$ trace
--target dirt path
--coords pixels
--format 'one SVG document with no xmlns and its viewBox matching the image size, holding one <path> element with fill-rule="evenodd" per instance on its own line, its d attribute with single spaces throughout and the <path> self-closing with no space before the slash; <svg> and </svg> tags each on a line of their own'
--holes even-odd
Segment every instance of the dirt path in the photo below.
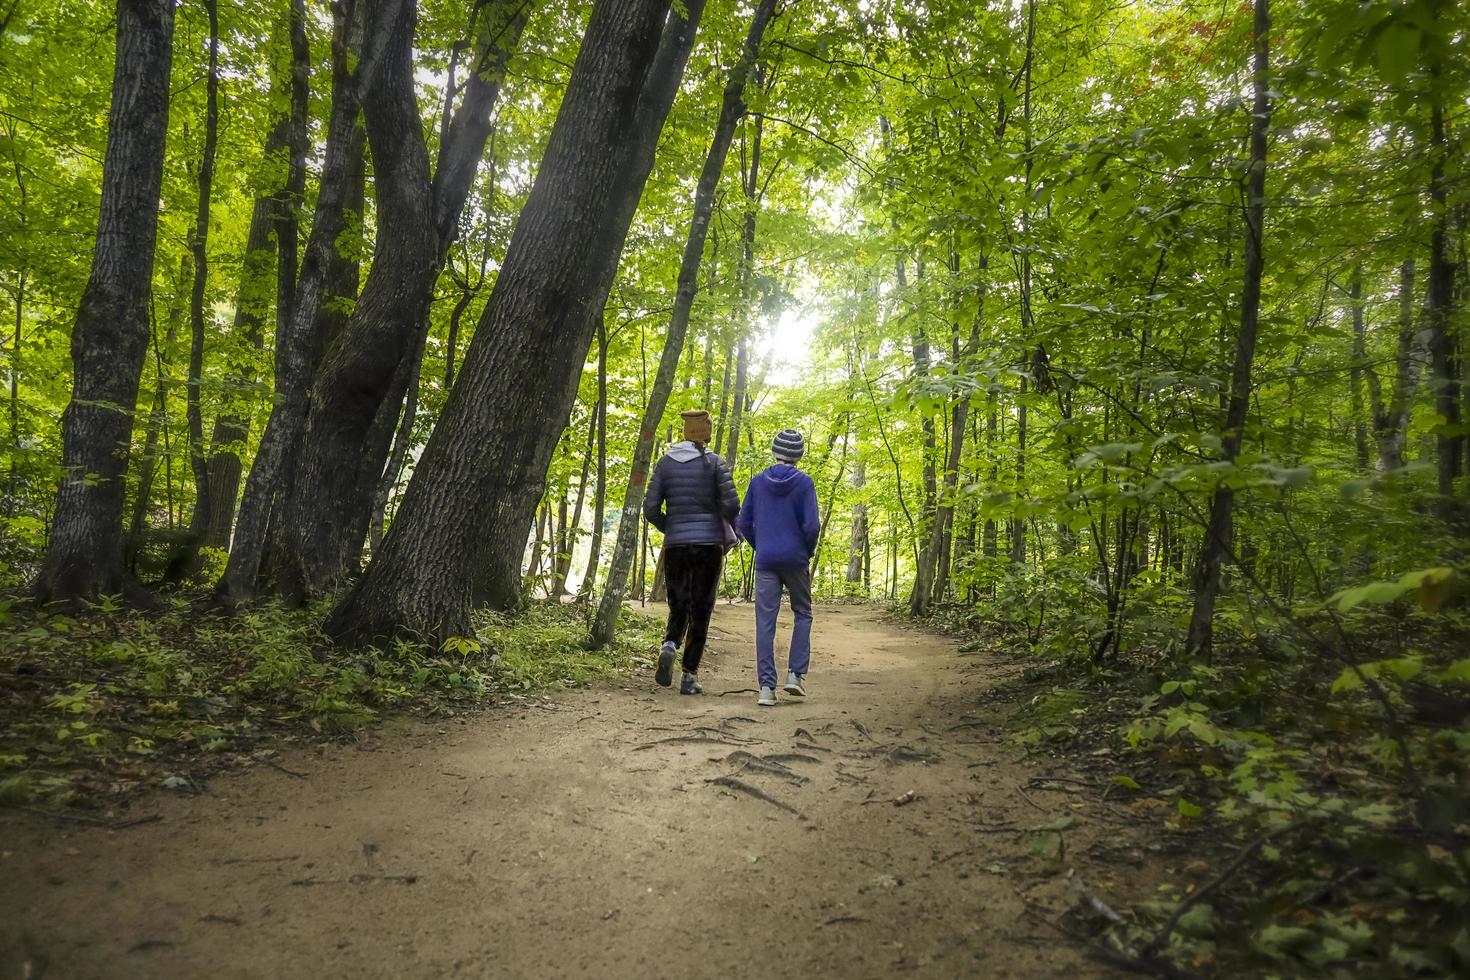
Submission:
<svg viewBox="0 0 1470 980">
<path fill-rule="evenodd" d="M 163 817 L 125 830 L 69 829 L 12 812 L 0 816 L 0 977 L 67 977 L 886 977 L 899 970 L 920 977 L 1093 977 L 1111 974 L 1038 921 L 1037 912 L 1055 917 L 1074 902 L 1062 871 L 1086 867 L 1086 846 L 1107 836 L 1106 812 L 1074 796 L 1021 790 L 1030 775 L 975 705 L 1004 669 L 958 652 L 944 639 L 886 624 L 869 608 L 818 609 L 809 699 L 762 710 L 754 704 L 750 606 L 719 607 L 700 698 L 680 697 L 640 677 L 569 693 L 535 707 L 379 730 L 360 744 L 297 752 L 268 767 L 213 780 L 202 797 L 147 797 L 128 815 Z M 1035 830 L 1060 819 L 1074 822 L 1063 832 Z"/>
</svg>

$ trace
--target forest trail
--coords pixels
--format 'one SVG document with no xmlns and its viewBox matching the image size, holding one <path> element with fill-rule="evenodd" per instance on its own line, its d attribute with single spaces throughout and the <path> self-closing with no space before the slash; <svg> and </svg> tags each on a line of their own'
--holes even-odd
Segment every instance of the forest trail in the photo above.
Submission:
<svg viewBox="0 0 1470 980">
<path fill-rule="evenodd" d="M 753 606 L 721 604 L 716 613 L 698 699 L 654 687 L 650 673 L 467 717 L 381 726 L 356 743 L 292 752 L 270 766 L 214 779 L 198 797 L 147 796 L 128 815 L 163 818 L 121 830 L 74 829 L 11 812 L 0 814 L 5 840 L 0 868 L 0 969 L 5 977 L 802 977 L 1092 977 L 1112 974 L 1046 925 L 1076 902 L 1064 873 L 1071 866 L 1105 893 L 1118 886 L 1086 856 L 1089 843 L 1108 843 L 1107 813 L 1073 795 L 1024 789 L 1036 772 L 1003 743 L 982 693 L 1019 668 L 960 653 L 952 640 L 885 622 L 871 607 L 837 606 L 817 609 L 809 697 L 760 710 L 751 691 Z M 1072 820 L 1060 855 L 1061 834 L 1034 829 Z"/>
</svg>

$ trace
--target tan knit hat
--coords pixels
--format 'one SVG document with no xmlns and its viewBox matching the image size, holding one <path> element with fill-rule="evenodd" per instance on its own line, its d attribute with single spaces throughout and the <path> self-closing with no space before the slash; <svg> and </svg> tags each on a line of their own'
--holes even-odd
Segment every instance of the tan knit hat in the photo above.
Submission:
<svg viewBox="0 0 1470 980">
<path fill-rule="evenodd" d="M 712 423 L 708 412 L 704 410 L 687 410 L 680 413 L 683 424 L 683 439 L 703 445 L 709 442 L 712 431 Z"/>
</svg>

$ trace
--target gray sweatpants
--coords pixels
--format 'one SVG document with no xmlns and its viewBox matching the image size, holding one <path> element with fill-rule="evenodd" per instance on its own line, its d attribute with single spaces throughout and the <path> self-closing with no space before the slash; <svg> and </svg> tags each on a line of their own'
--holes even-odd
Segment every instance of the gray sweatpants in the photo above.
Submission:
<svg viewBox="0 0 1470 980">
<path fill-rule="evenodd" d="M 810 571 L 803 565 L 789 568 L 755 569 L 756 636 L 756 655 L 759 686 L 773 688 L 778 685 L 774 653 L 774 642 L 783 588 L 789 596 L 795 620 L 790 645 L 788 670 L 799 675 L 807 674 L 810 657 L 811 604 Z"/>
</svg>

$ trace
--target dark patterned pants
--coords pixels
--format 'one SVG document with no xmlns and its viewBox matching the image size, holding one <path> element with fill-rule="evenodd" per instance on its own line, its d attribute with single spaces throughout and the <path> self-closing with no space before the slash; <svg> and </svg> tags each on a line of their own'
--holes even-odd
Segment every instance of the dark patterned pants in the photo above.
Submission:
<svg viewBox="0 0 1470 980">
<path fill-rule="evenodd" d="M 664 555 L 669 611 L 665 639 L 683 647 L 682 669 L 690 673 L 697 673 L 706 643 L 709 622 L 715 605 L 723 558 L 723 549 L 718 545 L 676 545 L 666 547 Z"/>
</svg>

